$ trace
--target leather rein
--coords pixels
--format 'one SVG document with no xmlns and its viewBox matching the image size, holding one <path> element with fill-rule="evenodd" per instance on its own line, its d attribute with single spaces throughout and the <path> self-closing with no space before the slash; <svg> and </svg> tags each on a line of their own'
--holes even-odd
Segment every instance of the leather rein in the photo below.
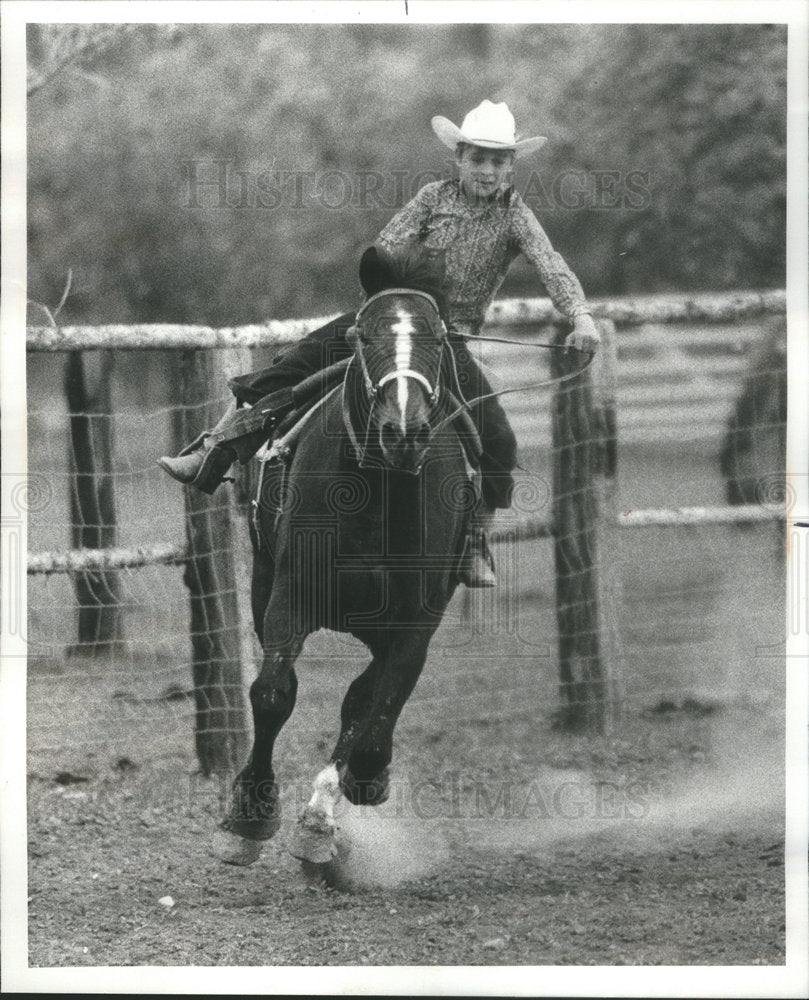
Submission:
<svg viewBox="0 0 809 1000">
<path fill-rule="evenodd" d="M 517 392 L 560 384 L 577 377 L 591 365 L 594 359 L 595 352 L 581 352 L 587 355 L 587 361 L 573 372 L 562 375 L 516 387 L 510 387 L 474 397 L 468 400 L 461 396 L 461 405 L 436 425 L 434 433 L 465 410 L 470 411 L 471 407 L 486 399 Z M 563 344 L 536 343 L 493 337 L 483 337 L 457 332 L 456 336 L 479 343 L 491 342 L 508 344 L 523 347 L 532 347 L 540 349 L 561 350 L 566 352 L 570 349 Z M 454 366 L 454 354 L 452 360 Z"/>
<path fill-rule="evenodd" d="M 364 447 L 360 448 L 350 417 L 346 388 L 350 363 L 343 384 L 343 416 L 349 436 L 358 456 L 364 456 L 367 449 L 371 423 L 371 414 L 381 388 L 394 378 L 405 377 L 415 380 L 424 388 L 432 405 L 436 404 L 439 398 L 441 357 L 448 335 L 447 327 L 441 318 L 436 300 L 428 293 L 419 290 L 404 288 L 390 288 L 379 292 L 368 298 L 358 312 L 354 324 L 346 333 L 346 338 L 354 349 L 354 358 L 358 360 L 361 369 L 364 386 L 371 405 L 371 411 L 366 422 Z M 411 368 L 395 368 L 375 382 L 371 379 L 364 354 L 361 321 L 364 313 L 372 303 L 391 295 L 421 296 L 431 304 L 440 325 L 435 332 L 442 349 L 435 378 L 432 383 L 425 375 Z M 502 395 L 560 384 L 577 377 L 593 363 L 594 352 L 581 352 L 587 355 L 587 361 L 574 371 L 566 374 L 516 387 L 509 387 L 467 399 L 461 393 L 453 351 L 449 351 L 458 397 L 449 397 L 460 405 L 432 427 L 430 436 L 431 440 L 439 430 L 461 414 L 484 400 Z M 541 349 L 570 351 L 566 344 L 536 343 L 497 337 L 481 337 L 466 333 L 454 332 L 457 337 L 478 343 L 497 343 Z"/>
</svg>

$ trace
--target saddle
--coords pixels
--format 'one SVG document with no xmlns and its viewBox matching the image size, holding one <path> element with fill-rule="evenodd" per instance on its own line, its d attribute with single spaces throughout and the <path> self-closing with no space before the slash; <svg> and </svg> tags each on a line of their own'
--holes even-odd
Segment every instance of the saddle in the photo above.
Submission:
<svg viewBox="0 0 809 1000">
<path fill-rule="evenodd" d="M 262 429 L 266 434 L 266 442 L 256 455 L 263 461 L 288 458 L 303 427 L 313 413 L 329 396 L 340 388 L 351 359 L 347 357 L 308 377 L 293 387 L 285 387 L 263 398 L 253 408 L 243 410 L 242 426 L 248 431 Z M 467 462 L 473 471 L 478 469 L 482 448 L 478 431 L 468 411 L 460 408 L 460 403 L 454 393 L 448 392 L 447 397 L 450 407 L 459 411 L 453 420 L 462 443 Z"/>
</svg>

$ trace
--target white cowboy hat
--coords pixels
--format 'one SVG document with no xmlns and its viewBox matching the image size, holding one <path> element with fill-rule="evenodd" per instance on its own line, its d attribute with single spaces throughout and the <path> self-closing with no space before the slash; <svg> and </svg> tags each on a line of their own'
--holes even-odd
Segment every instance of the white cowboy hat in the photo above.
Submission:
<svg viewBox="0 0 809 1000">
<path fill-rule="evenodd" d="M 516 137 L 514 117 L 505 103 L 501 102 L 496 104 L 488 100 L 484 101 L 465 116 L 460 129 L 444 116 L 434 116 L 431 121 L 433 130 L 441 142 L 454 150 L 459 142 L 492 149 L 513 150 L 517 157 L 537 151 L 547 141 L 546 137 L 537 136 L 519 140 Z"/>
</svg>

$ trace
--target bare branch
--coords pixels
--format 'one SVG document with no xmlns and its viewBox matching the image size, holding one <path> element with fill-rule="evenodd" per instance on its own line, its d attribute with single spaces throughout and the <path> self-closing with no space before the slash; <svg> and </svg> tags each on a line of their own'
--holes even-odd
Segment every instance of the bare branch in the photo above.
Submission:
<svg viewBox="0 0 809 1000">
<path fill-rule="evenodd" d="M 71 64 L 78 62 L 88 62 L 129 34 L 140 26 L 136 24 L 93 24 L 89 25 L 42 25 L 38 40 L 40 51 L 39 66 L 35 67 L 29 59 L 27 93 L 29 97 L 33 95 Z"/>
<path fill-rule="evenodd" d="M 35 307 L 45 313 L 50 328 L 56 329 L 57 325 L 55 317 L 60 313 L 68 297 L 72 282 L 72 269 L 68 269 L 65 286 L 62 295 L 58 304 L 52 312 L 50 308 L 43 304 L 31 299 L 26 300 L 27 305 Z"/>
<path fill-rule="evenodd" d="M 53 315 L 48 307 L 31 299 L 27 299 L 27 305 L 40 310 L 44 313 L 47 319 L 49 327 L 56 328 L 56 324 Z"/>
<path fill-rule="evenodd" d="M 67 277 L 63 293 L 57 306 L 53 313 L 54 318 L 59 315 L 68 297 L 72 282 L 72 269 L 68 268 Z"/>
</svg>

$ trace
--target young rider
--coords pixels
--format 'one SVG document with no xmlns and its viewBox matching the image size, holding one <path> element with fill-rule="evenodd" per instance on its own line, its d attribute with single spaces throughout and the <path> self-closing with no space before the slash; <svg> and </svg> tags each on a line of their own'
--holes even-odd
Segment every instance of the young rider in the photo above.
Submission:
<svg viewBox="0 0 809 1000">
<path fill-rule="evenodd" d="M 581 351 L 594 351 L 600 340 L 579 281 L 552 245 L 535 216 L 510 184 L 513 159 L 536 151 L 545 143 L 545 136 L 517 140 L 514 119 L 506 104 L 485 100 L 465 117 L 460 128 L 440 115 L 432 119 L 432 128 L 440 141 L 455 151 L 458 179 L 427 184 L 382 230 L 376 244 L 389 252 L 420 245 L 429 250 L 441 251 L 445 262 L 449 341 L 454 348 L 462 391 L 469 399 L 492 391 L 459 334 L 478 335 L 488 307 L 514 259 L 521 253 L 532 263 L 555 306 L 574 326 L 565 343 Z M 236 399 L 255 408 L 228 411 L 217 426 L 197 439 L 176 458 L 160 458 L 159 463 L 173 478 L 212 493 L 235 460 L 248 461 L 263 441 L 262 417 L 293 385 L 352 352 L 344 334 L 352 325 L 356 314 L 348 312 L 282 352 L 271 367 L 230 381 Z M 481 440 L 482 504 L 472 524 L 459 576 L 467 586 L 488 587 L 496 583 L 486 535 L 496 508 L 509 507 L 516 461 L 516 440 L 496 396 L 471 409 Z"/>
</svg>

